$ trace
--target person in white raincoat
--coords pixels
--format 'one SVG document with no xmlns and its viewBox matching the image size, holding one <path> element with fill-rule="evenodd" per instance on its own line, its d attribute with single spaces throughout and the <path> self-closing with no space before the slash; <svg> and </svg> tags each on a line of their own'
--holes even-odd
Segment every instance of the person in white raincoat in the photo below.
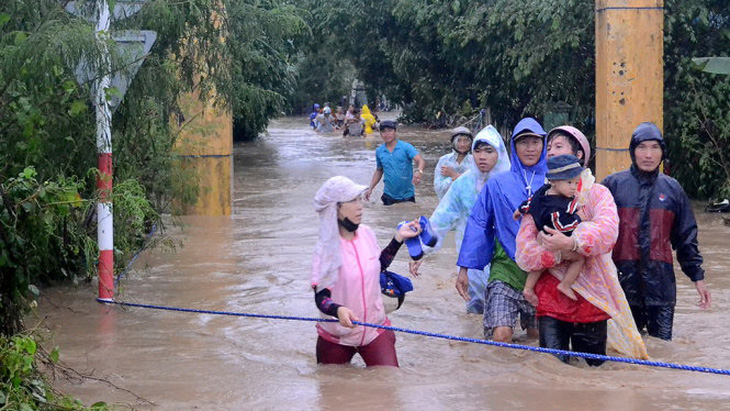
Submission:
<svg viewBox="0 0 730 411">
<path fill-rule="evenodd" d="M 451 139 L 452 151 L 440 157 L 435 169 L 434 176 L 434 189 L 440 201 L 444 197 L 450 186 L 460 175 L 464 173 L 472 167 L 474 163 L 470 151 L 473 141 L 473 135 L 469 129 L 465 127 L 456 127 L 451 134 Z"/>
<path fill-rule="evenodd" d="M 439 250 L 448 231 L 454 230 L 457 249 L 457 254 L 460 248 L 468 218 L 479 194 L 489 177 L 510 169 L 510 159 L 501 135 L 493 126 L 489 125 L 476 135 L 472 144 L 472 151 L 473 161 L 468 170 L 455 180 L 441 200 L 430 218 L 430 223 L 438 238 L 437 244 L 432 248 L 424 246 L 426 254 Z M 484 293 L 489 275 L 489 265 L 483 270 L 472 269 L 468 270 L 470 301 L 465 305 L 468 313 L 482 313 L 484 308 Z M 410 262 L 410 273 L 415 276 L 419 275 L 418 270 L 423 260 Z"/>
</svg>

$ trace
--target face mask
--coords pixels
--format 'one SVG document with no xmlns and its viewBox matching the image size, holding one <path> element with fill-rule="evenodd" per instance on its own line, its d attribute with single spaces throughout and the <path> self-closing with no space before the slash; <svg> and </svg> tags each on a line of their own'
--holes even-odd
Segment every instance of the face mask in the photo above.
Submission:
<svg viewBox="0 0 730 411">
<path fill-rule="evenodd" d="M 359 225 L 354 223 L 348 218 L 344 218 L 343 220 L 338 220 L 338 224 L 343 227 L 343 228 L 349 232 L 354 232 L 358 229 Z"/>
</svg>

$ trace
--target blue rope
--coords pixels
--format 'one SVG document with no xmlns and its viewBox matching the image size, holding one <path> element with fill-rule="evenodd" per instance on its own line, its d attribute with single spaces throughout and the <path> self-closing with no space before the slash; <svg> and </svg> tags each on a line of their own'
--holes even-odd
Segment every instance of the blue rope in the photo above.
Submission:
<svg viewBox="0 0 730 411">
<path fill-rule="evenodd" d="M 605 151 L 618 152 L 622 152 L 629 151 L 629 148 L 610 148 L 596 147 L 595 149 L 599 151 Z"/>
<path fill-rule="evenodd" d="M 702 367 L 645 360 L 563 350 L 507 343 L 442 334 L 389 326 L 353 321 L 354 324 L 387 330 L 436 338 L 508 348 L 558 355 L 566 355 L 590 359 L 666 368 L 722 375 L 730 375 L 730 370 L 706 367 Z M 96 299 L 101 303 L 112 304 L 124 306 L 171 311 L 218 315 L 299 321 L 316 322 L 338 322 L 338 320 L 307 317 L 258 314 L 182 308 L 145 304 L 111 301 Z"/>
<path fill-rule="evenodd" d="M 231 153 L 229 154 L 218 154 L 198 155 L 178 155 L 175 157 L 182 158 L 220 158 L 231 157 L 235 154 Z"/>
<path fill-rule="evenodd" d="M 663 11 L 665 9 L 662 7 L 658 7 L 652 6 L 646 7 L 633 7 L 620 6 L 616 7 L 606 7 L 599 9 L 596 10 L 596 13 L 605 12 L 603 11 L 612 10 L 659 10 Z"/>
</svg>

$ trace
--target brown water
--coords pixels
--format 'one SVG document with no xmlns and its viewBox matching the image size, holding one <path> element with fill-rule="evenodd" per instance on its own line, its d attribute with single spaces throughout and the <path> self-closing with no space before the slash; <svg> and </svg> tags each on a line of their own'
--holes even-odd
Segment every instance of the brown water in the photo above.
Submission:
<svg viewBox="0 0 730 411">
<path fill-rule="evenodd" d="M 730 409 L 730 377 L 615 363 L 596 368 L 565 365 L 548 355 L 398 333 L 397 347 L 401 369 L 380 368 L 366 369 L 358 356 L 352 366 L 317 366 L 314 355 L 316 334 L 313 323 L 184 313 L 104 306 L 94 302 L 95 287 L 46 289 L 40 301 L 39 313 L 53 333 L 47 346 L 59 345 L 62 362 L 76 370 L 110 382 L 125 390 L 115 389 L 105 382 L 56 380 L 56 386 L 89 404 L 103 400 L 123 408 L 148 409 L 405 409 L 409 410 L 526 408 L 575 410 Z M 317 217 L 311 205 L 314 192 L 329 177 L 341 174 L 367 185 L 374 169 L 374 148 L 381 142 L 378 136 L 355 140 L 312 133 L 303 118 L 288 118 L 273 122 L 265 139 L 235 146 L 235 209 L 233 217 L 185 217 L 186 228 L 172 233 L 185 244 L 176 252 L 155 252 L 142 255 L 124 281 L 117 300 L 188 308 L 311 317 L 318 316 L 308 284 L 311 257 L 317 234 Z M 726 313 L 730 302 L 728 237 L 730 232 L 717 215 L 698 213 L 701 245 L 714 305 L 708 312 L 697 308 L 694 288 L 686 277 L 678 273 L 678 302 L 673 342 L 646 338 L 653 360 L 730 369 L 730 335 Z M 451 238 L 440 253 L 427 259 L 403 307 L 390 316 L 394 326 L 481 339 L 480 316 L 464 314 L 464 305 L 454 288 L 456 253 Z M 448 132 L 402 129 L 398 135 L 421 151 L 428 163 L 424 183 L 415 191 L 418 203 L 384 207 L 378 201 L 365 205 L 365 222 L 374 228 L 382 246 L 386 245 L 399 221 L 431 213 L 437 201 L 431 185 L 436 158 L 446 152 Z M 392 268 L 403 275 L 407 272 L 407 252 L 403 248 Z M 378 198 L 383 189 L 380 183 L 373 198 Z"/>
</svg>

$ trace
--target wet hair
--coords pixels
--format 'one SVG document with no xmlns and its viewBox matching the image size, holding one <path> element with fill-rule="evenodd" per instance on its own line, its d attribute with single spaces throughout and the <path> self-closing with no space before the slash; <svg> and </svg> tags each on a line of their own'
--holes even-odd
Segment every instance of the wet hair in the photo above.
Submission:
<svg viewBox="0 0 730 411">
<path fill-rule="evenodd" d="M 563 137 L 567 141 L 571 148 L 572 153 L 577 156 L 577 153 L 580 152 L 583 154 L 582 162 L 586 162 L 589 160 L 585 158 L 586 154 L 583 149 L 578 140 L 573 136 L 569 134 L 562 131 L 557 131 L 548 135 L 547 144 L 548 144 L 553 140 L 558 137 Z"/>
<path fill-rule="evenodd" d="M 481 140 L 482 141 L 479 141 L 475 144 L 473 149 L 474 151 L 483 149 L 486 146 L 493 147 L 492 145 L 485 141 Z"/>
</svg>

